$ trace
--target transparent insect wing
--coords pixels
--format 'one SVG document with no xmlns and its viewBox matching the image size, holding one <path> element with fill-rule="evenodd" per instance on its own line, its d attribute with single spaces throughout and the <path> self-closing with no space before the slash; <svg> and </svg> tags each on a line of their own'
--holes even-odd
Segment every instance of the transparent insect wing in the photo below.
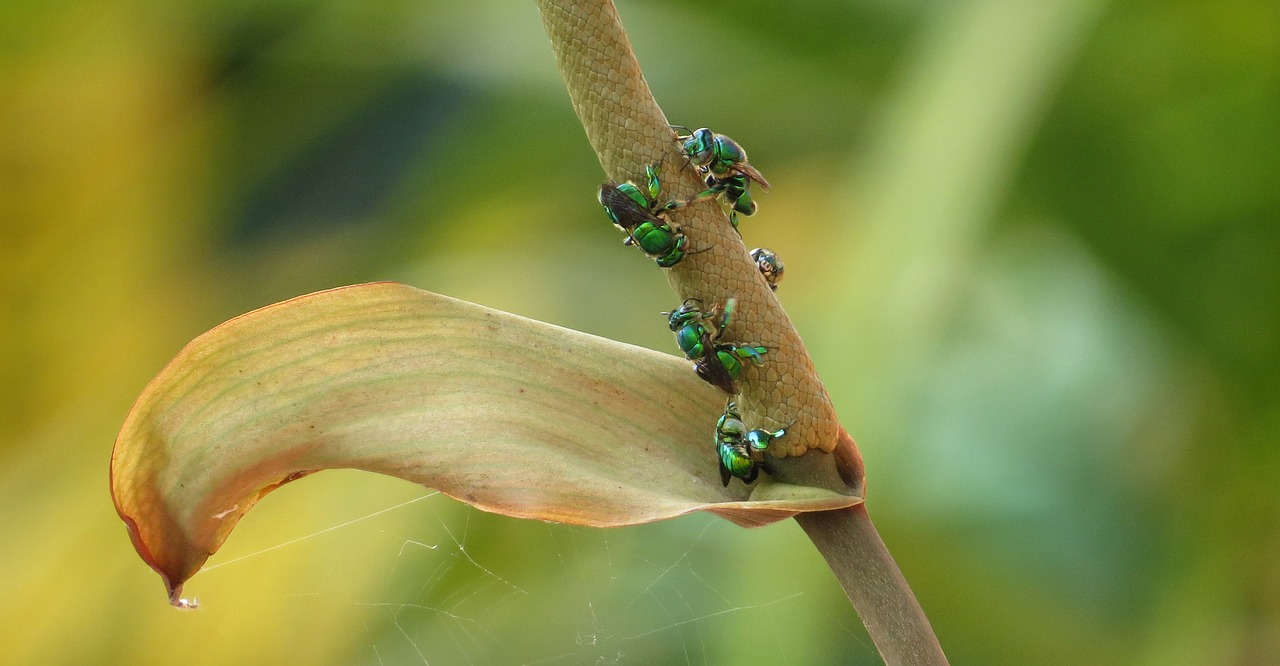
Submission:
<svg viewBox="0 0 1280 666">
<path fill-rule="evenodd" d="M 725 353 L 717 350 L 712 353 L 706 353 L 694 363 L 695 373 L 702 379 L 731 395 L 736 393 L 736 387 L 734 383 L 734 378 L 724 364 L 721 355 Z"/>
<path fill-rule="evenodd" d="M 607 215 L 614 224 L 625 230 L 632 230 L 645 222 L 649 222 L 663 225 L 662 221 L 654 216 L 642 206 L 620 185 L 607 183 L 601 186 L 598 198 Z"/>
<path fill-rule="evenodd" d="M 646 232 L 651 229 L 657 230 L 667 234 L 673 233 L 666 223 L 647 210 L 635 204 L 633 200 L 623 194 L 617 194 L 616 189 L 607 206 L 612 212 L 611 218 L 617 217 L 619 226 L 637 236 L 636 241 L 640 240 L 639 236 L 642 228 Z"/>
<path fill-rule="evenodd" d="M 769 191 L 771 186 L 758 169 L 746 162 L 742 162 L 735 165 L 733 169 L 760 185 L 761 189 L 765 191 Z"/>
<path fill-rule="evenodd" d="M 607 184 L 602 185 L 598 194 L 598 200 L 606 213 L 614 225 L 622 227 L 621 221 L 617 213 L 611 204 L 613 193 L 613 186 Z"/>
</svg>

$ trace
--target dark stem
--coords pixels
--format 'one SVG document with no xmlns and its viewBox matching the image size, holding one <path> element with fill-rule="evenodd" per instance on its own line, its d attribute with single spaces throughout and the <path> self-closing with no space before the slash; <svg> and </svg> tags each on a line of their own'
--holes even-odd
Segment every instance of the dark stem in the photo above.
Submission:
<svg viewBox="0 0 1280 666">
<path fill-rule="evenodd" d="M 948 663 L 928 621 L 906 581 L 872 523 L 863 503 L 843 509 L 798 514 L 794 517 L 822 555 L 849 597 L 887 665 L 935 665 Z"/>
</svg>

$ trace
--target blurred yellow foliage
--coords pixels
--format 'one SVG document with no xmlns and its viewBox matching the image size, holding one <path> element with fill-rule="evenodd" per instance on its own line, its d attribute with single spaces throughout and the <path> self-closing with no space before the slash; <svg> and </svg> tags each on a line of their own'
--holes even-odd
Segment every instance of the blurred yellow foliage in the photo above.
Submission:
<svg viewBox="0 0 1280 666">
<path fill-rule="evenodd" d="M 438 497 L 372 516 L 427 491 L 370 475 L 327 473 L 293 484 L 262 503 L 188 591 L 205 602 L 195 613 L 169 609 L 158 577 L 139 562 L 109 501 L 106 476 L 112 440 L 135 395 L 189 338 L 257 305 L 340 284 L 389 279 L 674 353 L 661 316 L 672 298 L 651 263 L 622 248 L 592 197 L 601 176 L 559 86 L 532 3 L 221 3 L 167 6 L 111 1 L 0 5 L 0 492 L 0 663 L 492 663 L 621 661 L 711 663 L 875 663 L 874 651 L 816 554 L 791 524 L 747 532 L 707 517 L 602 533 L 492 518 Z M 1270 663 L 1280 659 L 1280 505 L 1275 498 L 1280 430 L 1280 187 L 1280 12 L 1274 3 L 967 0 L 959 3 L 621 4 L 649 80 L 674 123 L 711 126 L 738 139 L 775 186 L 741 228 L 749 244 L 773 247 L 788 265 L 780 291 L 867 462 L 871 511 L 955 663 Z"/>
</svg>

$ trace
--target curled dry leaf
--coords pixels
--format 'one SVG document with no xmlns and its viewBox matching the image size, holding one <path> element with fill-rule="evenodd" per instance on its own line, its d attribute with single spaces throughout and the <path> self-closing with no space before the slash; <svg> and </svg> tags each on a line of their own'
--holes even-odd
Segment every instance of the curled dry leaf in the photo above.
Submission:
<svg viewBox="0 0 1280 666">
<path fill-rule="evenodd" d="M 858 504 L 861 498 L 833 490 L 763 481 L 752 488 L 750 501 L 732 493 L 747 493 L 737 481 L 726 490 L 720 483 L 711 441 L 713 425 L 723 407 L 725 395 L 696 379 L 683 359 L 523 318 L 394 283 L 374 283 L 315 293 L 259 309 L 225 323 L 192 341 L 145 389 L 125 421 L 111 457 L 111 486 L 115 504 L 141 557 L 163 576 L 172 600 L 256 501 L 278 486 L 324 468 L 356 468 L 387 474 L 434 488 L 480 509 L 510 516 L 595 526 L 639 524 L 707 509 L 745 526 L 768 524 L 804 511 L 825 510 Z"/>
</svg>

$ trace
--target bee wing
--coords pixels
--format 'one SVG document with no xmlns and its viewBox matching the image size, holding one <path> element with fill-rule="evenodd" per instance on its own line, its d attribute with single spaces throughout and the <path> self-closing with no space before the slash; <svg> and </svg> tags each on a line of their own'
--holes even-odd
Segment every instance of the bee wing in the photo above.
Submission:
<svg viewBox="0 0 1280 666">
<path fill-rule="evenodd" d="M 626 231 L 624 224 L 630 205 L 634 203 L 625 195 L 617 191 L 616 185 L 609 183 L 601 184 L 598 199 L 613 224 L 624 231 Z"/>
<path fill-rule="evenodd" d="M 694 363 L 695 372 L 702 379 L 731 395 L 736 394 L 736 387 L 726 368 L 714 357 L 714 351 L 710 351 L 708 355 L 701 358 Z"/>
<path fill-rule="evenodd" d="M 755 182 L 759 184 L 763 191 L 768 191 L 770 188 L 770 184 L 759 171 L 748 163 L 742 162 L 734 165 L 733 169 Z"/>
<path fill-rule="evenodd" d="M 616 184 L 606 183 L 601 186 L 598 196 L 599 201 L 609 214 L 615 225 L 629 232 L 648 220 L 656 226 L 666 226 L 664 221 L 639 205 L 630 197 L 617 189 Z"/>
</svg>

